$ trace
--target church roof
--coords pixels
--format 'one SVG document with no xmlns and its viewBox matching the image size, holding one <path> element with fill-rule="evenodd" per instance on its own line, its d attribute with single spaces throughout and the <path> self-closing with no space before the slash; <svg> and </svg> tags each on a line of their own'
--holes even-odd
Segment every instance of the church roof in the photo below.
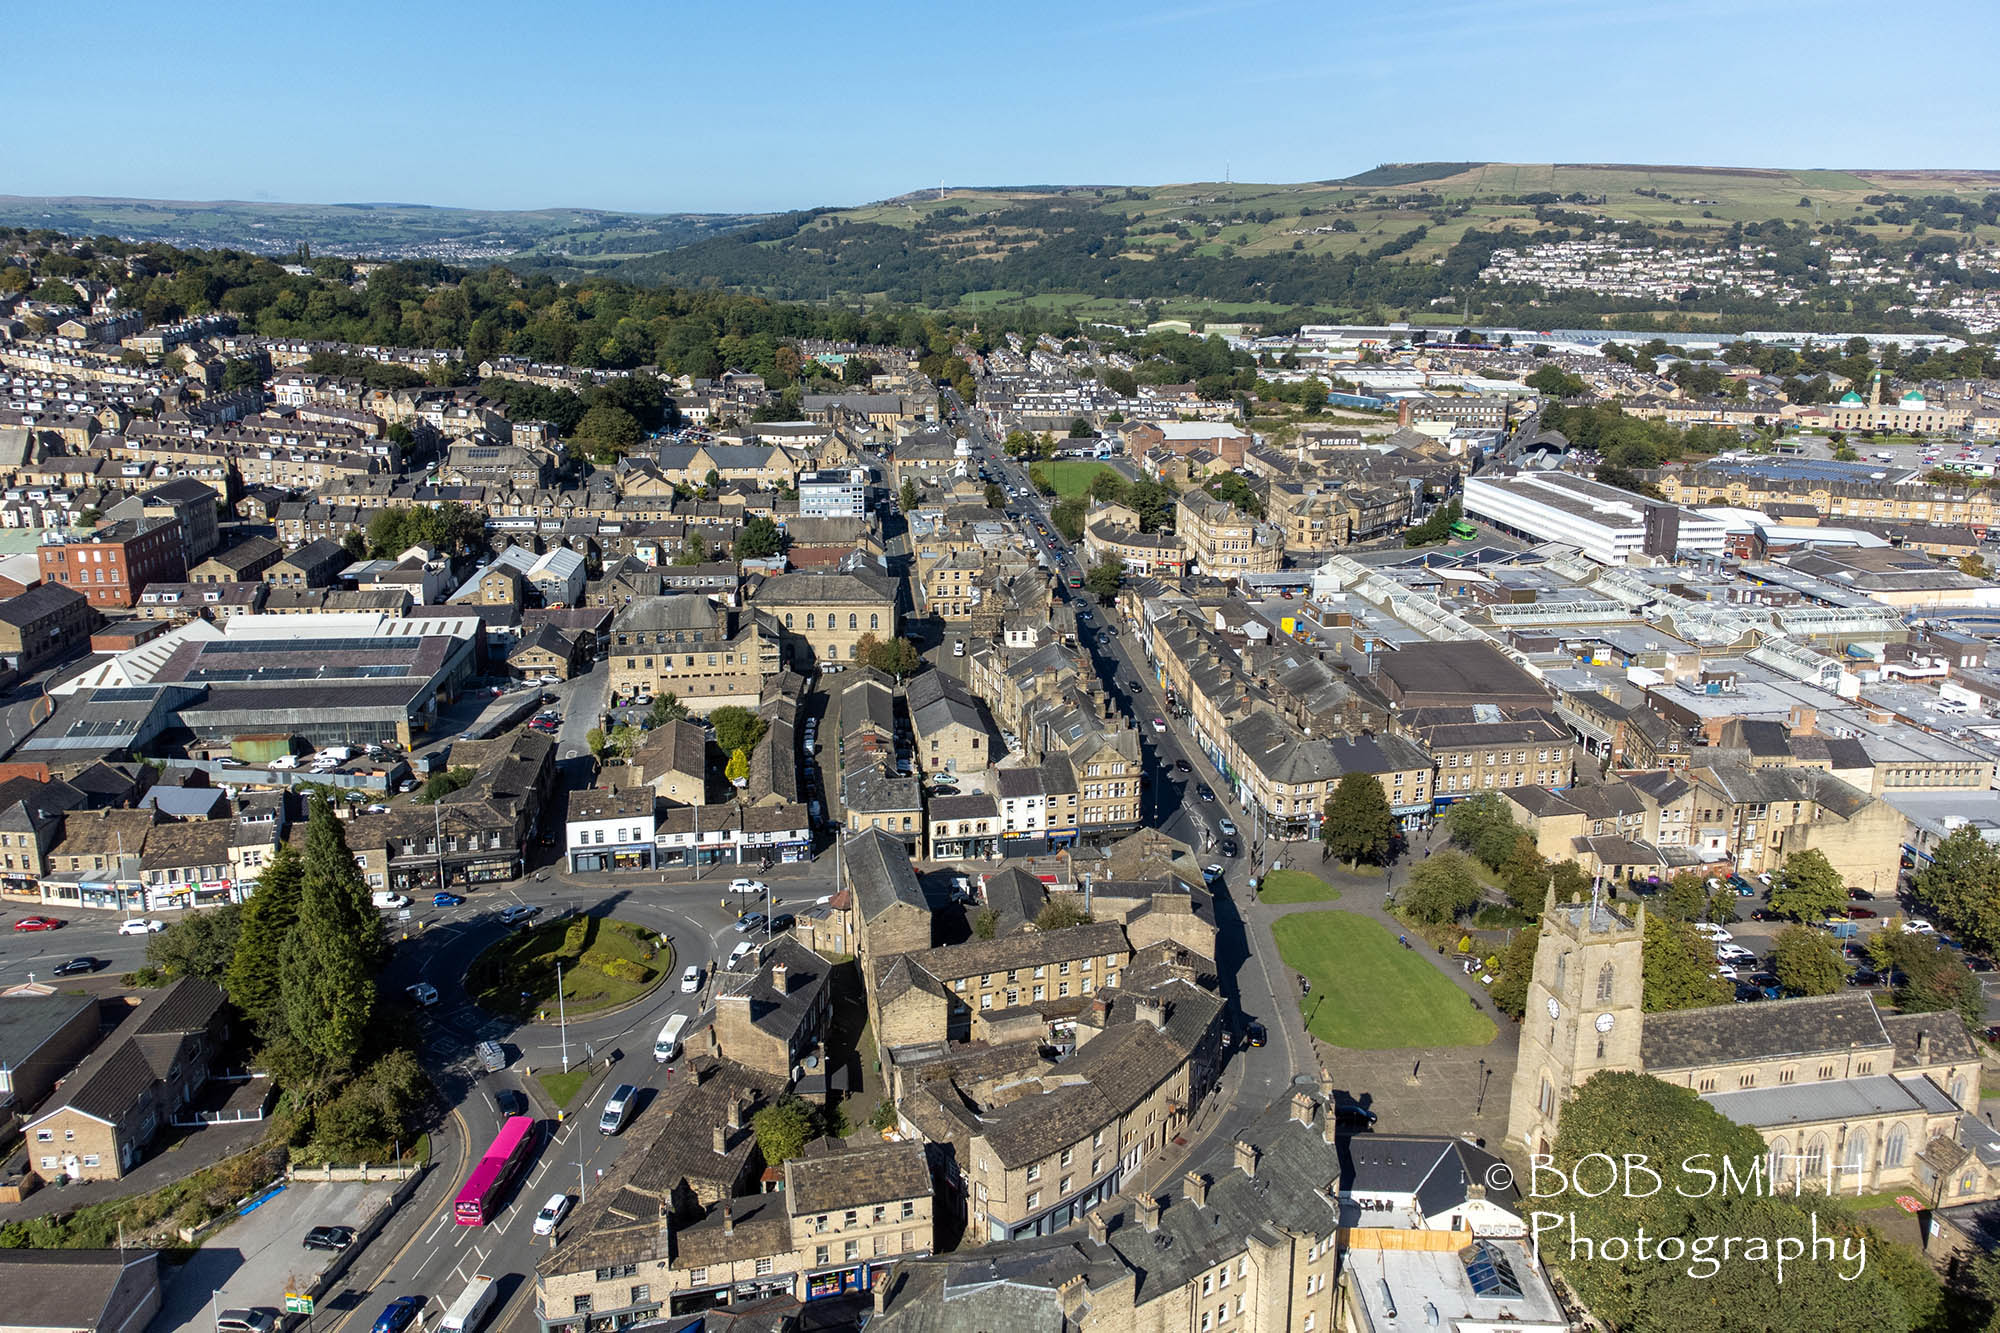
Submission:
<svg viewBox="0 0 2000 1333">
<path fill-rule="evenodd" d="M 1960 1108 L 1928 1078 L 1918 1076 L 1898 1077 L 1879 1075 L 1710 1093 L 1703 1098 L 1718 1112 L 1738 1124 L 1760 1129 L 1837 1121 L 1845 1122 L 1897 1114 L 1952 1114 Z"/>
<path fill-rule="evenodd" d="M 1867 1049 L 1891 1048 L 1891 1041 L 1872 998 L 1868 994 L 1843 993 L 1743 1005 L 1732 1004 L 1646 1015 L 1643 1028 L 1641 1059 L 1648 1073 Z"/>
</svg>

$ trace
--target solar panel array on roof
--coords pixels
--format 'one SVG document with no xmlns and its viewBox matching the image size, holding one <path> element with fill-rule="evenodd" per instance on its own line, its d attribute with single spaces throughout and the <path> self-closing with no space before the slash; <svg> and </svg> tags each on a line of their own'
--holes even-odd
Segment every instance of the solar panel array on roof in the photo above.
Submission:
<svg viewBox="0 0 2000 1333">
<path fill-rule="evenodd" d="M 276 639 L 225 639 L 206 644 L 204 655 L 223 653 L 268 653 L 290 651 L 296 641 Z M 311 651 L 315 653 L 379 650 L 384 644 L 382 637 L 364 638 L 310 638 Z"/>
<path fill-rule="evenodd" d="M 141 687 L 109 687 L 96 690 L 90 697 L 93 702 L 147 702 L 157 697 L 160 692 L 157 688 Z"/>
</svg>

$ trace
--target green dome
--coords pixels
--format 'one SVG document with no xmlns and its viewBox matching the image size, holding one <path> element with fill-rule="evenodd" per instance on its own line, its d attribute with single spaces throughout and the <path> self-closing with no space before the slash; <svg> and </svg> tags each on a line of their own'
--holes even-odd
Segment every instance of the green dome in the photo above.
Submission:
<svg viewBox="0 0 2000 1333">
<path fill-rule="evenodd" d="M 1857 392 L 1850 391 L 1842 396 L 1839 401 L 1842 405 L 1851 404 L 1861 405 L 1864 401 Z"/>
</svg>

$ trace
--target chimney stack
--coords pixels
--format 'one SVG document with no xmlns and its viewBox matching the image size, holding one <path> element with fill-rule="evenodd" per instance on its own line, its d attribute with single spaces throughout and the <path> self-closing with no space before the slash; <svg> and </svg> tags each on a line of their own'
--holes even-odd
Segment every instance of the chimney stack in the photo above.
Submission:
<svg viewBox="0 0 2000 1333">
<path fill-rule="evenodd" d="M 1919 1033 L 1917 1045 L 1917 1054 L 1919 1063 L 1928 1063 L 1931 1052 L 1931 1041 L 1929 1033 L 1925 1031 Z"/>
<path fill-rule="evenodd" d="M 1086 1216 L 1089 1238 L 1093 1243 L 1101 1245 L 1108 1242 L 1108 1224 L 1101 1211 L 1094 1209 Z"/>
<path fill-rule="evenodd" d="M 1310 1127 L 1317 1107 L 1313 1098 L 1306 1091 L 1300 1090 L 1293 1093 L 1291 1100 L 1291 1118 L 1303 1125 Z"/>
<path fill-rule="evenodd" d="M 718 1125 L 713 1127 L 712 1138 L 714 1152 L 718 1155 L 726 1155 L 729 1147 L 729 1132 L 724 1126 Z"/>
<path fill-rule="evenodd" d="M 771 979 L 773 987 L 780 995 L 788 995 L 788 965 L 784 963 L 776 963 L 771 970 Z"/>
<path fill-rule="evenodd" d="M 889 1293 L 890 1279 L 886 1275 L 881 1279 L 876 1281 L 873 1286 L 873 1295 L 874 1311 L 878 1316 L 885 1312 Z"/>
<path fill-rule="evenodd" d="M 733 1216 L 733 1206 L 725 1200 L 722 1207 L 722 1219 L 723 1235 L 728 1236 L 733 1236 L 734 1227 Z"/>
<path fill-rule="evenodd" d="M 1143 1193 L 1137 1199 L 1136 1208 L 1145 1231 L 1158 1232 L 1161 1214 L 1161 1202 L 1155 1194 Z"/>
<path fill-rule="evenodd" d="M 733 1095 L 728 1101 L 727 1114 L 727 1128 L 732 1131 L 740 1129 L 743 1123 L 741 1100 Z"/>
<path fill-rule="evenodd" d="M 1199 1171 L 1189 1170 L 1184 1177 L 1184 1196 L 1194 1207 L 1199 1208 L 1206 1205 L 1208 1186 L 1207 1176 Z"/>
<path fill-rule="evenodd" d="M 1163 1005 L 1158 997 L 1150 995 L 1140 995 L 1134 997 L 1132 1002 L 1135 1019 L 1148 1024 L 1157 1030 L 1164 1029 Z"/>
<path fill-rule="evenodd" d="M 1235 1143 L 1235 1165 L 1248 1179 L 1255 1179 L 1260 1152 L 1255 1146 L 1239 1138 Z"/>
</svg>

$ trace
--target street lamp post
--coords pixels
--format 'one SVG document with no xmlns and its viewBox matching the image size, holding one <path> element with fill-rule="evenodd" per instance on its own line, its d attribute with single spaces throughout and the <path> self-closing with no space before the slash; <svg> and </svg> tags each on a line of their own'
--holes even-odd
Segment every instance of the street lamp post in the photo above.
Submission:
<svg viewBox="0 0 2000 1333">
<path fill-rule="evenodd" d="M 569 1070 L 566 1035 L 566 1010 L 564 1002 L 561 965 L 558 960 L 555 969 L 556 973 L 559 1016 L 559 1036 L 561 1048 L 561 1057 L 562 1069 L 566 1074 Z"/>
</svg>

